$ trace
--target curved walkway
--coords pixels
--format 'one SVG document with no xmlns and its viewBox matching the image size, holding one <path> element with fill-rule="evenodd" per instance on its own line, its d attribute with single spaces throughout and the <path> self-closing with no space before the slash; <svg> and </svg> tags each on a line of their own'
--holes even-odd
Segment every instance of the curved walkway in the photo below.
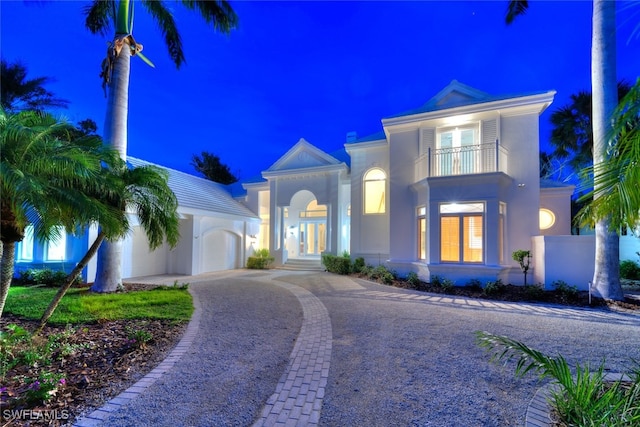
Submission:
<svg viewBox="0 0 640 427">
<path fill-rule="evenodd" d="M 253 283 L 251 290 L 279 289 L 293 295 L 300 305 L 302 321 L 295 343 L 278 381 L 269 383 L 275 392 L 252 402 L 254 408 L 242 407 L 255 426 L 301 426 L 349 422 L 353 425 L 363 425 L 365 418 L 352 417 L 345 421 L 344 415 L 335 415 L 336 405 L 345 404 L 345 396 L 353 393 L 339 377 L 350 376 L 359 366 L 350 366 L 344 359 L 352 357 L 350 351 L 370 352 L 372 348 L 354 348 L 353 339 L 346 336 L 354 333 L 349 323 L 366 313 L 374 318 L 379 312 L 384 319 L 403 320 L 382 312 L 392 303 L 410 323 L 418 316 L 434 316 L 424 314 L 426 310 L 448 310 L 452 308 L 479 311 L 465 316 L 494 322 L 498 316 L 525 316 L 533 324 L 550 318 L 552 322 L 573 321 L 617 325 L 625 330 L 640 325 L 640 317 L 632 314 L 534 304 L 494 302 L 427 294 L 382 286 L 359 280 L 322 273 L 291 272 L 278 270 L 259 272 L 241 270 L 188 277 L 170 277 L 144 278 L 149 282 L 171 284 L 176 280 L 191 283 L 190 291 L 194 296 L 195 311 L 184 336 L 177 346 L 163 362 L 141 380 L 94 412 L 76 421 L 76 426 L 83 427 L 105 425 L 130 425 L 137 415 L 132 403 L 140 394 L 149 395 L 149 388 L 156 384 L 155 395 L 171 394 L 173 390 L 165 383 L 155 383 L 183 365 L 177 364 L 193 346 L 203 347 L 205 355 L 225 348 L 207 348 L 214 339 L 206 334 L 220 326 L 213 325 L 209 317 L 203 322 L 203 314 L 208 314 L 211 294 L 204 293 L 206 300 L 199 294 L 205 289 L 227 282 L 231 284 L 227 289 L 247 283 Z M 410 350 L 418 348 L 430 336 L 408 334 Z M 275 307 L 271 317 L 292 316 L 291 307 Z M 200 419 L 196 417 L 193 422 L 183 425 L 224 425 L 210 419 Z M 229 307 L 227 316 L 242 316 L 244 306 Z M 336 395 L 329 399 L 328 414 L 321 415 L 326 394 L 332 392 Z M 337 368 L 332 367 L 332 349 L 337 342 L 339 347 L 336 358 Z M 379 379 L 384 384 L 394 383 L 394 376 L 402 373 L 388 372 L 390 378 Z M 363 331 L 369 340 L 376 335 L 375 326 Z M 339 329 L 337 338 L 332 327 L 332 318 Z M 363 401 L 361 409 L 366 411 L 371 402 Z M 155 423 L 157 425 L 176 425 L 174 421 Z M 388 351 L 382 344 L 383 352 L 377 356 L 384 358 Z M 386 336 L 399 342 L 406 338 Z M 411 383 L 422 380 L 413 374 Z M 355 380 L 359 387 L 364 387 L 363 380 Z M 247 421 L 238 421 L 235 425 L 248 425 Z M 409 361 L 417 355 L 405 354 Z M 437 318 L 443 320 L 442 313 L 438 311 Z M 370 392 L 376 393 L 376 387 L 372 385 Z M 237 333 L 239 340 L 248 339 Z M 490 422 L 482 425 L 501 425 Z M 285 294 L 278 294 L 277 298 L 282 299 Z M 163 411 L 161 404 L 155 411 Z M 258 375 L 256 381 L 265 381 Z M 138 425 L 146 425 L 138 420 Z"/>
<path fill-rule="evenodd" d="M 327 310 L 320 300 L 310 292 L 296 285 L 275 281 L 273 283 L 288 290 L 296 296 L 302 307 L 304 318 L 298 338 L 290 357 L 290 363 L 277 386 L 275 392 L 268 400 L 262 412 L 261 418 L 255 423 L 253 427 L 272 426 L 314 426 L 318 423 L 328 377 L 330 365 L 332 341 L 331 323 Z"/>
</svg>

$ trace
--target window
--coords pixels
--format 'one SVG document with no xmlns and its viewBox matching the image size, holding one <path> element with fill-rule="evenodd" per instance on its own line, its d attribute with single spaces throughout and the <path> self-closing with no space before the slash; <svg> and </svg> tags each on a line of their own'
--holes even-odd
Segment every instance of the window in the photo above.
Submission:
<svg viewBox="0 0 640 427">
<path fill-rule="evenodd" d="M 327 214 L 327 209 L 326 205 L 318 205 L 316 200 L 312 200 L 307 206 L 305 210 L 300 212 L 299 215 L 300 218 L 312 218 L 316 217 L 321 218 L 326 218 Z"/>
<path fill-rule="evenodd" d="M 500 264 L 505 264 L 505 229 L 506 219 L 505 221 L 506 215 L 506 204 L 500 201 L 499 206 L 499 227 L 498 232 L 499 234 L 498 239 L 499 251 L 499 260 Z"/>
<path fill-rule="evenodd" d="M 418 259 L 422 260 L 426 260 L 426 239 L 427 235 L 426 232 L 426 207 L 419 207 L 417 210 L 417 217 L 418 221 L 417 225 L 418 237 Z"/>
<path fill-rule="evenodd" d="M 63 227 L 56 227 L 57 231 L 53 232 L 55 237 L 48 241 L 47 250 L 47 260 L 52 261 L 59 261 L 65 259 L 66 251 L 66 233 Z"/>
<path fill-rule="evenodd" d="M 478 150 L 476 146 L 478 143 L 478 126 L 471 126 L 451 128 L 441 130 L 438 134 L 439 161 L 440 175 L 453 175 L 474 173 L 478 168 L 477 162 L 479 161 Z"/>
<path fill-rule="evenodd" d="M 365 173 L 364 178 L 364 214 L 380 214 L 385 213 L 386 174 L 382 169 L 374 168 Z"/>
<path fill-rule="evenodd" d="M 471 203 L 459 204 L 455 203 L 453 204 L 444 204 L 440 205 L 440 218 L 441 262 L 450 262 L 477 263 L 483 262 L 483 249 L 484 235 L 483 231 L 484 215 L 484 203 Z"/>
<path fill-rule="evenodd" d="M 25 234 L 23 240 L 20 242 L 18 242 L 17 255 L 19 260 L 24 261 L 33 261 L 34 236 L 34 230 L 32 225 L 28 225 L 25 229 Z"/>
<path fill-rule="evenodd" d="M 542 230 L 546 230 L 552 227 L 555 223 L 555 216 L 553 212 L 549 209 L 541 208 L 539 211 L 539 228 Z"/>
</svg>

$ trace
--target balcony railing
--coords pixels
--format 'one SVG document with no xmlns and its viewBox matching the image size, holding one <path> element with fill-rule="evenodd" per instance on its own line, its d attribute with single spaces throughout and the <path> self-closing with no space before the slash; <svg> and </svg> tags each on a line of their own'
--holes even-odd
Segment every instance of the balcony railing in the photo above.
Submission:
<svg viewBox="0 0 640 427">
<path fill-rule="evenodd" d="M 473 145 L 460 147 L 436 149 L 429 148 L 428 152 L 416 160 L 415 168 L 416 182 L 428 177 L 459 175 L 485 173 L 502 171 L 506 173 L 507 167 L 507 150 L 496 141 L 495 143 Z"/>
</svg>

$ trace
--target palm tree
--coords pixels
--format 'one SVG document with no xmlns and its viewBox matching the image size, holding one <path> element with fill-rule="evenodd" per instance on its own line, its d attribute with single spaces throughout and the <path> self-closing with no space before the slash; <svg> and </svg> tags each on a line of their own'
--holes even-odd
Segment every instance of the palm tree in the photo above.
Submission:
<svg viewBox="0 0 640 427">
<path fill-rule="evenodd" d="M 640 78 L 636 84 L 618 106 L 615 113 L 616 120 L 611 131 L 611 139 L 615 139 L 615 144 L 611 149 L 611 155 L 598 165 L 597 173 L 593 174 L 593 167 L 590 174 L 597 175 L 595 185 L 600 193 L 600 197 L 593 199 L 593 190 L 584 196 L 589 202 L 579 213 L 579 218 L 590 225 L 594 219 L 609 217 L 612 228 L 617 229 L 629 228 L 634 229 L 640 225 L 640 189 L 638 185 L 640 181 Z"/>
<path fill-rule="evenodd" d="M 233 184 L 238 181 L 238 177 L 231 172 L 229 166 L 221 162 L 219 156 L 202 150 L 201 155 L 193 154 L 191 164 L 197 172 L 201 173 L 206 179 L 225 185 Z"/>
<path fill-rule="evenodd" d="M 576 172 L 589 167 L 593 164 L 593 142 L 592 119 L 592 94 L 588 91 L 581 91 L 570 96 L 570 103 L 558 108 L 551 114 L 550 119 L 553 126 L 550 141 L 554 147 L 553 156 L 562 159 L 567 159 L 569 164 Z M 623 99 L 632 87 L 626 82 L 622 81 L 617 83 L 618 98 Z"/>
<path fill-rule="evenodd" d="M 45 89 L 44 85 L 53 81 L 50 77 L 40 77 L 27 79 L 27 69 L 25 65 L 19 62 L 9 63 L 4 59 L 0 59 L 0 104 L 5 111 L 14 113 L 25 110 L 41 110 L 47 108 L 67 108 L 68 101 L 58 98 L 51 92 Z"/>
<path fill-rule="evenodd" d="M 594 171 L 596 172 L 595 181 L 598 182 L 599 165 L 607 158 L 607 148 L 610 142 L 608 129 L 610 120 L 617 104 L 616 75 L 616 23 L 615 14 L 616 2 L 608 0 L 593 0 L 592 32 L 592 103 L 593 155 Z M 596 243 L 595 266 L 592 286 L 596 294 L 605 299 L 623 300 L 624 296 L 619 278 L 619 238 L 617 233 L 611 229 L 608 218 L 604 217 L 595 222 Z M 522 15 L 527 11 L 529 4 L 527 0 L 510 0 L 507 8 L 506 23 L 511 23 L 517 16 Z M 595 186 L 594 199 L 600 198 L 599 185 Z"/>
<path fill-rule="evenodd" d="M 122 160 L 120 165 L 110 170 L 105 168 L 105 176 L 101 186 L 86 189 L 87 193 L 94 197 L 104 200 L 114 208 L 108 215 L 116 215 L 118 219 L 105 224 L 100 221 L 101 228 L 97 237 L 81 260 L 71 272 L 40 319 L 39 331 L 43 328 L 72 284 L 75 278 L 93 257 L 104 240 L 121 238 L 124 232 L 130 230 L 125 209 L 136 213 L 141 225 L 147 236 L 151 249 L 157 248 L 166 240 L 172 248 L 179 241 L 179 217 L 177 211 L 178 204 L 175 195 L 168 186 L 168 176 L 163 170 L 152 166 L 146 166 L 128 169 Z"/>
<path fill-rule="evenodd" d="M 92 33 L 106 35 L 113 29 L 115 33 L 106 58 L 103 62 L 103 87 L 108 88 L 107 110 L 105 119 L 104 140 L 120 152 L 121 157 L 126 160 L 127 146 L 128 94 L 131 55 L 137 55 L 146 60 L 141 54 L 142 46 L 133 39 L 133 14 L 134 0 L 95 0 L 85 10 L 85 25 Z M 185 60 L 180 36 L 173 16 L 163 1 L 154 0 L 142 0 L 141 4 L 157 23 L 163 35 L 170 56 L 178 69 Z M 227 1 L 221 0 L 210 1 L 183 0 L 182 4 L 188 9 L 197 11 L 215 30 L 226 33 L 237 26 L 237 16 Z M 95 283 L 95 287 L 104 291 L 114 290 L 121 286 L 122 277 L 121 264 L 122 241 L 106 243 L 100 250 L 99 257 L 104 268 L 99 271 Z"/>
<path fill-rule="evenodd" d="M 48 113 L 33 111 L 26 111 L 15 114 L 8 114 L 0 110 L 0 215 L 1 219 L 0 236 L 1 267 L 0 286 L 0 317 L 3 310 L 14 270 L 15 243 L 24 239 L 25 227 L 30 223 L 34 228 L 34 235 L 41 240 L 49 240 L 57 235 L 57 225 L 62 225 L 70 232 L 74 232 L 91 218 L 101 218 L 110 208 L 99 200 L 92 200 L 84 193 L 77 190 L 81 186 L 90 188 L 100 176 L 103 162 L 109 164 L 118 159 L 117 153 L 105 147 L 99 137 L 94 135 L 78 136 L 75 127 L 58 120 Z"/>
</svg>

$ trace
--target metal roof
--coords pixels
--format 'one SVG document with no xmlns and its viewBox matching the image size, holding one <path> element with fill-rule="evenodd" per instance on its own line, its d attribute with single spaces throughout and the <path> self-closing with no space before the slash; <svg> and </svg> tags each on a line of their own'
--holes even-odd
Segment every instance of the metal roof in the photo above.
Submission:
<svg viewBox="0 0 640 427">
<path fill-rule="evenodd" d="M 216 213 L 243 217 L 258 218 L 258 216 L 239 202 L 234 199 L 229 191 L 221 184 L 202 178 L 152 163 L 133 157 L 127 156 L 127 163 L 134 167 L 147 166 L 155 166 L 164 170 L 168 173 L 168 185 L 177 197 L 179 207 L 208 211 L 214 214 Z"/>
</svg>

